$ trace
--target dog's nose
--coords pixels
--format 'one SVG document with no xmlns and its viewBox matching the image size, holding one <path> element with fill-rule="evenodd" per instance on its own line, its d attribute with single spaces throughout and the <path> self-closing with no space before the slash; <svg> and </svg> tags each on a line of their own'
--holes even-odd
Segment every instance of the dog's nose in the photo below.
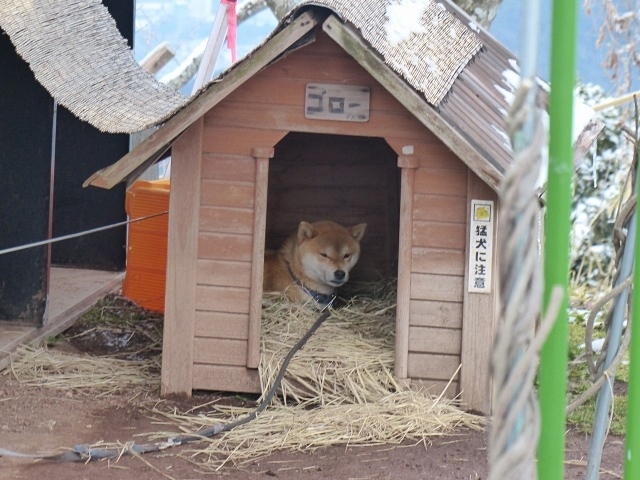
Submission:
<svg viewBox="0 0 640 480">
<path fill-rule="evenodd" d="M 334 272 L 334 276 L 336 280 L 344 280 L 344 279 L 346 275 L 345 271 L 341 270 L 337 270 Z"/>
</svg>

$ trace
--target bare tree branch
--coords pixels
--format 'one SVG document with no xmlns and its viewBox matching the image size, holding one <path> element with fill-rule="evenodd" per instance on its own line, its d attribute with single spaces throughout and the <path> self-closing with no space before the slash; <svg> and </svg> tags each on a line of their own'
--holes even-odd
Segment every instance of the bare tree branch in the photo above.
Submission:
<svg viewBox="0 0 640 480">
<path fill-rule="evenodd" d="M 488 29 L 495 17 L 499 8 L 504 0 L 453 0 L 455 4 L 456 4 L 466 12 L 481 26 L 486 29 Z"/>
<path fill-rule="evenodd" d="M 607 50 L 606 58 L 603 66 L 612 82 L 616 85 L 618 93 L 625 93 L 639 86 L 633 85 L 640 68 L 640 16 L 628 2 L 617 2 L 610 0 L 584 0 L 584 6 L 587 14 L 591 14 L 592 3 L 599 2 L 605 18 L 600 30 L 600 34 L 596 44 L 597 48 L 604 46 Z"/>
<path fill-rule="evenodd" d="M 264 0 L 265 2 L 274 14 L 278 20 L 283 18 L 293 7 L 299 3 L 299 0 Z"/>
<path fill-rule="evenodd" d="M 238 24 L 239 24 L 268 7 L 266 0 L 250 0 L 243 3 L 238 6 L 237 16 L 237 20 Z"/>
</svg>

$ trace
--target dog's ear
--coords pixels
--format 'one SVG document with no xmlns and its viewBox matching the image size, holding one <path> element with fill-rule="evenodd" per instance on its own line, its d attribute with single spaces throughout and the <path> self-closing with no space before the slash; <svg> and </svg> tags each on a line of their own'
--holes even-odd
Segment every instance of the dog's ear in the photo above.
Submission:
<svg viewBox="0 0 640 480">
<path fill-rule="evenodd" d="M 313 225 L 305 221 L 301 221 L 298 228 L 298 242 L 301 243 L 316 236 L 317 233 Z"/>
<path fill-rule="evenodd" d="M 362 223 L 357 225 L 356 225 L 349 228 L 349 231 L 352 236 L 355 240 L 359 242 L 362 238 L 365 232 L 367 225 L 366 223 Z"/>
</svg>

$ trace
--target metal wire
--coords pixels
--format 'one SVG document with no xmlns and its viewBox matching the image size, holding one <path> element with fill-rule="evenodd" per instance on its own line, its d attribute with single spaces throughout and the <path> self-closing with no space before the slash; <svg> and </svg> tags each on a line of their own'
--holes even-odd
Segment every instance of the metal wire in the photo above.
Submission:
<svg viewBox="0 0 640 480">
<path fill-rule="evenodd" d="M 168 214 L 168 211 L 164 211 L 146 216 L 128 220 L 109 225 L 87 230 L 50 239 L 30 243 L 16 246 L 0 250 L 0 255 L 11 253 L 36 247 L 46 245 L 87 235 L 104 231 L 137 222 Z"/>
</svg>

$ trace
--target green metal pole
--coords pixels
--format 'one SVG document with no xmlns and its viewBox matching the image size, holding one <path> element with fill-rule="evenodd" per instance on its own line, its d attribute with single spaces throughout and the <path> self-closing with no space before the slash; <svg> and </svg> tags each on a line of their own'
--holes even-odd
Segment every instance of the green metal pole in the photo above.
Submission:
<svg viewBox="0 0 640 480">
<path fill-rule="evenodd" d="M 632 311 L 629 352 L 630 360 L 628 386 L 628 399 L 626 429 L 625 445 L 624 480 L 634 480 L 640 478 L 640 351 L 640 308 L 636 308 L 640 305 L 640 262 L 635 261 L 634 265 L 632 299 Z M 640 258 L 640 221 L 636 221 L 635 259 Z M 640 219 L 640 202 L 636 203 L 636 219 Z M 640 179 L 640 168 L 638 168 L 636 179 Z"/>
<path fill-rule="evenodd" d="M 554 0 L 552 13 L 551 88 L 549 100 L 550 129 L 547 210 L 545 222 L 544 275 L 545 279 L 543 303 L 545 313 L 549 306 L 550 293 L 555 285 L 564 289 L 563 301 L 553 328 L 542 350 L 539 374 L 539 395 L 541 414 L 541 427 L 538 448 L 538 479 L 557 480 L 564 478 L 564 438 L 566 418 L 566 368 L 568 356 L 568 317 L 567 310 L 570 237 L 571 184 L 573 170 L 572 128 L 573 120 L 573 93 L 575 81 L 575 65 L 577 0 Z"/>
</svg>

